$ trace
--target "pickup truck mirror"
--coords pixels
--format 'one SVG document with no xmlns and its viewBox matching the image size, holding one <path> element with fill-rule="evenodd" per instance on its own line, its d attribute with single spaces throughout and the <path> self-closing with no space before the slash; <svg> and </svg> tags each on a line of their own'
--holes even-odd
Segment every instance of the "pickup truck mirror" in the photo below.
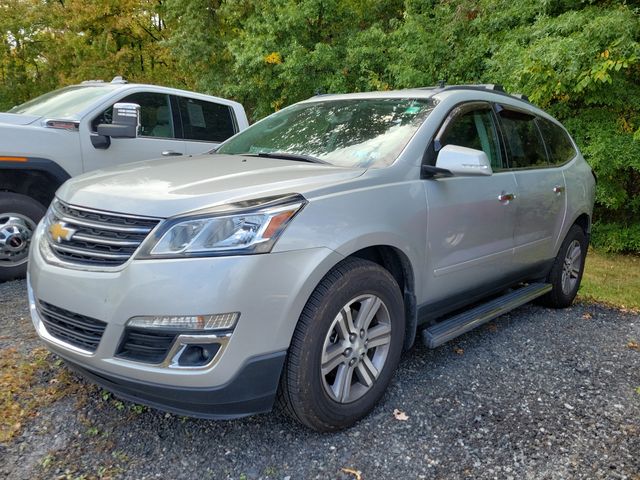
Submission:
<svg viewBox="0 0 640 480">
<path fill-rule="evenodd" d="M 436 163 L 436 168 L 447 171 L 454 176 L 489 176 L 493 173 L 491 165 L 486 153 L 480 150 L 454 145 L 446 145 L 440 149 L 437 156 Z"/>
<path fill-rule="evenodd" d="M 140 105 L 133 103 L 116 103 L 113 107 L 113 119 L 111 124 L 99 124 L 97 127 L 97 132 L 99 136 L 117 138 L 136 138 L 138 134 L 140 126 Z"/>
</svg>

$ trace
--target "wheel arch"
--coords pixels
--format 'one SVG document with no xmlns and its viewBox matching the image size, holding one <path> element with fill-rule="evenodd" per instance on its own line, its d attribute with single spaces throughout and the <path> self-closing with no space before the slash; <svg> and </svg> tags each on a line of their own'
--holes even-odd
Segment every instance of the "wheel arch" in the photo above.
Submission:
<svg viewBox="0 0 640 480">
<path fill-rule="evenodd" d="M 47 207 L 53 198 L 57 190 L 70 176 L 65 170 L 56 163 L 50 160 L 39 158 L 26 158 L 25 161 L 12 161 L 0 163 L 0 191 L 4 191 L 24 195 L 32 198 Z"/>
<path fill-rule="evenodd" d="M 365 247 L 355 251 L 346 256 L 346 258 L 359 258 L 367 260 L 377 264 L 386 269 L 396 280 L 403 296 L 405 313 L 406 327 L 404 343 L 404 348 L 408 349 L 414 344 L 417 327 L 417 306 L 415 290 L 415 277 L 412 264 L 408 256 L 400 249 L 394 246 L 383 244 L 378 244 Z"/>
<path fill-rule="evenodd" d="M 591 231 L 591 217 L 586 213 L 580 213 L 571 225 L 575 224 L 581 227 L 588 238 Z"/>
</svg>

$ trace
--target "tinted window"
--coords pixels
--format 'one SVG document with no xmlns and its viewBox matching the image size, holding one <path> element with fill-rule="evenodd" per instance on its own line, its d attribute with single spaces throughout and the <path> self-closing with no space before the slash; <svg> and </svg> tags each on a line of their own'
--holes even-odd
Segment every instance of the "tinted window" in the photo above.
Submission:
<svg viewBox="0 0 640 480">
<path fill-rule="evenodd" d="M 233 135 L 235 131 L 231 108 L 228 106 L 200 100 L 183 97 L 178 97 L 181 117 L 183 126 L 184 138 L 188 140 L 196 140 L 212 142 L 221 142 L 227 139 Z"/>
<path fill-rule="evenodd" d="M 500 110 L 499 114 L 509 156 L 509 166 L 512 168 L 544 167 L 549 166 L 545 148 L 540 135 L 534 116 L 529 114 L 517 111 L 506 109 Z"/>
<path fill-rule="evenodd" d="M 256 155 L 260 153 L 281 152 L 314 156 L 334 165 L 350 167 L 381 168 L 393 163 L 433 109 L 434 103 L 429 99 L 399 98 L 357 98 L 352 99 L 324 100 L 298 103 L 273 114 L 245 130 L 219 148 L 218 153 Z"/>
<path fill-rule="evenodd" d="M 567 162 L 574 158 L 577 153 L 568 135 L 564 129 L 552 122 L 542 118 L 538 118 L 537 122 L 548 150 L 552 164 L 559 165 Z"/>
<path fill-rule="evenodd" d="M 503 168 L 502 159 L 499 147 L 499 142 L 493 115 L 489 106 L 485 108 L 472 110 L 461 114 L 454 119 L 440 138 L 441 146 L 450 145 L 456 145 L 483 151 L 486 153 L 494 170 L 499 170 Z"/>
<path fill-rule="evenodd" d="M 120 100 L 116 103 L 124 102 L 140 104 L 141 126 L 139 135 L 147 137 L 170 138 L 175 138 L 171 109 L 168 95 L 155 93 L 135 93 Z M 110 107 L 92 121 L 92 130 L 96 131 L 97 125 L 103 123 L 110 124 L 112 121 L 113 108 Z"/>
</svg>

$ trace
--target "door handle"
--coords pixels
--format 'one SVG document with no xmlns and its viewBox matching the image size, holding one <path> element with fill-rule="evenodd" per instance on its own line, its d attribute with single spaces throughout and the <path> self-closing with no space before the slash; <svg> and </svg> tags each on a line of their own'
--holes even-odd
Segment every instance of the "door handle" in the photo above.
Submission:
<svg viewBox="0 0 640 480">
<path fill-rule="evenodd" d="M 563 186 L 557 185 L 553 187 L 553 192 L 559 194 L 563 193 L 565 189 L 565 187 Z"/>
<path fill-rule="evenodd" d="M 171 150 L 165 150 L 167 151 L 162 151 L 161 155 L 164 156 L 179 156 L 184 155 L 180 152 L 178 152 Z"/>
<path fill-rule="evenodd" d="M 499 195 L 498 196 L 498 200 L 502 202 L 507 202 L 515 199 L 516 197 L 516 195 L 512 193 L 503 193 Z"/>
</svg>

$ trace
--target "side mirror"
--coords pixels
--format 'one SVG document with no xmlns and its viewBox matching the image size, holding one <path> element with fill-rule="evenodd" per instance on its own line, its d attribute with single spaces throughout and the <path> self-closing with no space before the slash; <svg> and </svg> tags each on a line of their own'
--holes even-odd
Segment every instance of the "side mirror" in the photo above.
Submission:
<svg viewBox="0 0 640 480">
<path fill-rule="evenodd" d="M 111 124 L 99 124 L 97 127 L 97 132 L 99 136 L 118 138 L 136 138 L 138 134 L 140 126 L 140 105 L 133 103 L 116 103 L 113 107 L 113 119 Z"/>
<path fill-rule="evenodd" d="M 438 153 L 436 163 L 436 168 L 445 170 L 456 176 L 489 176 L 493 174 L 492 168 L 489 160 L 485 152 L 478 150 L 455 145 L 445 145 Z"/>
</svg>

